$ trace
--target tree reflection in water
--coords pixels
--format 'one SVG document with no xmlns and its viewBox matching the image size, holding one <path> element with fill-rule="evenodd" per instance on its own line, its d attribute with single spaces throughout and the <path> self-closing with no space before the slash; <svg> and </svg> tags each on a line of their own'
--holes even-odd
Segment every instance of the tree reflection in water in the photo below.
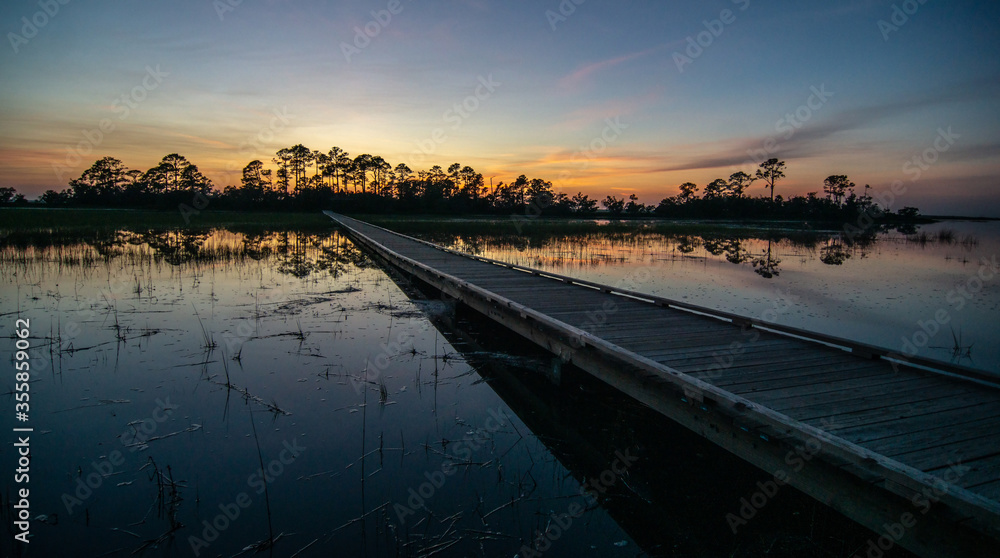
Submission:
<svg viewBox="0 0 1000 558">
<path fill-rule="evenodd" d="M 297 232 L 282 232 L 279 236 L 279 263 L 277 268 L 278 272 L 299 278 L 303 278 L 311 274 L 316 268 L 315 262 L 308 257 L 307 250 L 310 244 L 308 235 Z"/>
<path fill-rule="evenodd" d="M 789 256 L 789 249 L 806 248 L 825 265 L 845 265 L 853 258 L 864 258 L 889 227 L 851 230 L 849 234 L 816 231 L 716 229 L 699 234 L 688 231 L 657 231 L 654 226 L 610 227 L 559 223 L 512 235 L 508 230 L 484 232 L 479 223 L 421 222 L 420 226 L 433 228 L 416 236 L 460 251 L 537 267 L 587 267 L 628 264 L 637 261 L 681 256 L 722 258 L 733 265 L 744 266 L 766 280 L 779 276 L 782 252 Z M 248 230 L 202 229 L 150 230 L 97 230 L 71 234 L 57 231 L 11 234 L 0 239 L 0 261 L 21 262 L 48 258 L 66 265 L 94 266 L 127 257 L 134 262 L 164 262 L 171 265 L 274 260 L 277 272 L 302 279 L 320 271 L 339 276 L 349 267 L 370 268 L 376 265 L 346 237 L 338 231 L 269 230 L 259 228 Z M 904 235 L 911 231 L 905 225 L 895 229 Z M 924 242 L 935 241 L 931 236 L 923 235 Z"/>
<path fill-rule="evenodd" d="M 727 238 L 723 239 L 706 239 L 704 242 L 704 247 L 706 251 L 715 256 L 724 255 L 727 261 L 734 264 L 741 264 L 747 261 L 750 257 L 750 252 L 743 247 L 744 239 L 734 238 Z"/>
<path fill-rule="evenodd" d="M 189 230 L 178 230 L 96 231 L 73 243 L 68 243 L 59 238 L 57 242 L 46 242 L 42 239 L 29 239 L 27 248 L 15 247 L 12 242 L 0 242 L 3 261 L 24 263 L 30 260 L 53 260 L 61 264 L 90 268 L 123 260 L 131 264 L 165 263 L 174 266 L 226 263 L 238 264 L 247 260 L 267 262 L 273 260 L 278 273 L 303 278 L 317 272 L 328 271 L 335 277 L 345 272 L 349 267 L 370 268 L 376 265 L 346 237 L 335 231 L 316 233 L 297 231 L 270 231 L 260 230 L 241 233 L 217 229 Z"/>
<path fill-rule="evenodd" d="M 316 265 L 316 270 L 328 270 L 334 277 L 338 277 L 352 266 L 362 269 L 376 267 L 375 263 L 371 260 L 349 240 L 345 237 L 338 234 L 325 237 L 329 244 L 321 246 Z"/>
<path fill-rule="evenodd" d="M 245 233 L 243 237 L 242 248 L 242 252 L 249 258 L 255 261 L 260 261 L 268 257 L 272 254 L 272 248 L 267 241 L 268 235 L 261 233 L 252 233 Z"/>
<path fill-rule="evenodd" d="M 146 232 L 139 235 L 143 242 L 153 251 L 154 257 L 158 257 L 171 265 L 176 265 L 201 260 L 203 244 L 209 235 L 209 231 L 172 230 L 164 232 Z"/>
<path fill-rule="evenodd" d="M 820 259 L 824 264 L 831 265 L 841 265 L 852 256 L 843 243 L 835 239 L 830 239 L 820 252 Z"/>
<path fill-rule="evenodd" d="M 684 254 L 689 254 L 695 251 L 695 249 L 702 244 L 702 239 L 699 237 L 695 237 L 684 235 L 677 238 L 677 250 Z"/>
<path fill-rule="evenodd" d="M 769 279 L 779 275 L 779 265 L 782 261 L 772 254 L 772 240 L 768 238 L 766 251 L 762 254 L 752 258 L 751 262 L 755 272 L 762 277 Z"/>
</svg>

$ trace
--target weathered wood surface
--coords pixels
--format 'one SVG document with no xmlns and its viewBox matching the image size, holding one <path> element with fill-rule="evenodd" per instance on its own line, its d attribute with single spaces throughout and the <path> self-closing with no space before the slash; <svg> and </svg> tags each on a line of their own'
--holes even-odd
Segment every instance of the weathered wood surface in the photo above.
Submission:
<svg viewBox="0 0 1000 558">
<path fill-rule="evenodd" d="M 816 444 L 822 448 L 809 477 L 790 483 L 877 531 L 880 520 L 917 506 L 900 504 L 892 514 L 863 508 L 867 495 L 857 494 L 846 504 L 829 486 L 815 486 L 817 482 L 876 487 L 905 502 L 922 502 L 928 493 L 933 495 L 935 521 L 955 525 L 926 525 L 898 543 L 926 556 L 949 555 L 934 537 L 956 537 L 968 531 L 975 535 L 963 551 L 976 551 L 979 544 L 1000 542 L 1000 388 L 988 374 L 954 365 L 909 359 L 927 370 L 905 364 L 883 349 L 608 286 L 460 254 L 356 220 L 328 213 L 360 243 L 393 265 L 469 305 L 632 396 L 770 472 L 768 459 L 742 441 L 720 438 L 718 424 L 724 423 L 738 435 L 793 447 Z M 688 412 L 676 408 L 677 400 L 718 414 L 714 432 L 707 432 Z M 831 464 L 838 473 L 822 470 Z"/>
</svg>

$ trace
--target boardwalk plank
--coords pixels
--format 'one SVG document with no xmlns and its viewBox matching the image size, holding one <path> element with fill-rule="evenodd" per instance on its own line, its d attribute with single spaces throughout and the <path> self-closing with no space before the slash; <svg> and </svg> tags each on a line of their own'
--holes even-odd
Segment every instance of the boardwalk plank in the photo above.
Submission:
<svg viewBox="0 0 1000 558">
<path fill-rule="evenodd" d="M 625 338 L 631 350 L 654 357 L 665 351 L 671 352 L 677 348 L 670 343 L 673 338 L 683 339 L 685 328 L 681 328 L 678 333 L 671 333 L 661 336 L 644 338 L 640 337 Z M 733 343 L 741 343 L 746 344 L 747 336 L 734 327 L 726 327 L 718 330 L 707 329 L 697 330 L 692 328 L 687 331 L 705 336 L 712 342 L 711 347 L 728 353 L 733 351 Z M 776 336 L 761 336 L 753 345 L 761 346 L 768 342 L 775 342 L 779 341 L 790 347 L 798 345 L 799 342 L 788 337 Z M 696 345 L 691 345 L 692 350 L 700 348 Z"/>
<path fill-rule="evenodd" d="M 714 346 L 690 351 L 658 356 L 653 358 L 656 362 L 678 369 L 688 368 L 702 372 L 716 369 L 727 361 L 720 363 L 717 359 L 726 357 L 728 354 L 726 350 L 727 346 Z M 778 352 L 765 351 L 742 355 L 734 361 L 732 367 L 747 366 L 772 365 L 776 367 L 800 367 L 803 355 L 811 354 L 808 348 L 786 348 Z"/>
<path fill-rule="evenodd" d="M 924 377 L 925 382 L 904 386 L 896 385 L 888 392 L 879 391 L 862 393 L 847 399 L 838 397 L 810 402 L 772 402 L 770 406 L 795 418 L 807 415 L 811 419 L 836 414 L 846 414 L 857 411 L 885 408 L 889 404 L 915 402 L 935 398 L 962 395 L 976 390 L 967 384 L 942 385 L 938 378 Z"/>
<path fill-rule="evenodd" d="M 761 356 L 769 357 L 764 363 L 792 362 L 801 363 L 807 362 L 804 358 L 815 359 L 812 365 L 829 363 L 836 364 L 839 358 L 848 354 L 840 351 L 832 355 L 817 354 L 812 348 L 787 338 L 774 337 L 760 340 L 751 344 L 742 343 L 734 348 L 731 342 L 726 344 L 719 343 L 703 346 L 675 347 L 641 351 L 646 356 L 654 360 L 682 358 L 686 360 L 715 362 L 720 366 L 728 368 L 742 367 L 746 368 L 745 374 L 765 373 L 778 369 L 770 368 L 754 368 L 747 363 Z M 857 358 L 852 358 L 851 362 L 856 362 Z"/>
<path fill-rule="evenodd" d="M 1000 427 L 1000 403 L 951 409 L 912 417 L 905 420 L 886 420 L 855 426 L 845 427 L 829 430 L 856 443 L 861 443 L 893 437 L 901 436 L 930 429 L 941 428 L 961 428 L 963 424 L 991 418 L 996 419 L 996 423 Z"/>
<path fill-rule="evenodd" d="M 789 394 L 781 392 L 762 392 L 749 398 L 756 402 L 777 410 L 782 411 L 791 408 L 825 402 L 849 401 L 861 397 L 875 394 L 881 397 L 886 397 L 893 392 L 912 389 L 924 389 L 937 387 L 941 385 L 941 380 L 937 378 L 917 378 L 900 374 L 898 380 L 874 386 L 863 386 L 844 389 L 840 388 L 809 394 Z"/>
<path fill-rule="evenodd" d="M 872 389 L 892 383 L 909 381 L 907 377 L 884 372 L 883 366 L 876 364 L 868 364 L 866 368 L 860 368 L 855 371 L 859 372 L 870 370 L 875 371 L 876 375 L 858 375 L 841 379 L 826 379 L 818 380 L 788 387 L 780 387 L 748 385 L 740 385 L 729 387 L 730 391 L 747 397 L 754 400 L 762 397 L 773 398 L 802 397 L 828 393 L 835 393 L 840 391 L 858 389 Z"/>
<path fill-rule="evenodd" d="M 872 400 L 872 406 L 859 410 L 839 413 L 836 417 L 837 424 L 848 427 L 891 420 L 906 420 L 910 418 L 954 409 L 992 404 L 996 402 L 996 398 L 992 398 L 980 391 L 965 390 L 942 396 L 924 391 L 915 394 L 913 398 L 901 399 L 880 397 L 876 400 Z M 831 416 L 831 409 L 823 406 L 800 410 L 796 415 L 797 420 L 812 422 L 818 418 Z"/>
<path fill-rule="evenodd" d="M 783 356 L 788 357 L 783 364 L 779 364 L 772 359 L 751 365 L 749 357 L 759 356 L 758 353 L 762 351 L 767 354 L 773 354 L 768 346 L 759 347 L 748 347 L 743 354 L 733 354 L 729 352 L 720 353 L 689 351 L 690 359 L 692 364 L 708 365 L 712 364 L 716 365 L 710 370 L 706 370 L 698 373 L 698 377 L 709 376 L 721 371 L 734 377 L 740 377 L 745 374 L 750 375 L 761 372 L 768 373 L 772 371 L 804 369 L 828 362 L 830 357 L 816 353 L 805 347 L 783 350 Z M 653 359 L 667 364 L 678 352 L 669 351 L 662 354 L 646 356 Z"/>
<path fill-rule="evenodd" d="M 846 373 L 844 377 L 848 377 L 851 372 L 864 368 L 867 375 L 879 372 L 869 371 L 868 363 L 851 358 L 846 353 L 842 360 L 834 360 L 827 357 L 806 367 L 776 369 L 772 368 L 758 368 L 756 372 L 746 372 L 729 374 L 712 383 L 721 387 L 733 386 L 750 383 L 763 382 L 773 379 L 777 380 L 791 377 L 813 381 L 825 379 L 833 379 L 828 375 Z M 886 365 L 876 370 L 888 372 L 892 369 Z"/>
<path fill-rule="evenodd" d="M 735 393 L 759 392 L 769 390 L 785 389 L 805 385 L 813 385 L 824 382 L 835 382 L 857 378 L 872 378 L 889 375 L 891 371 L 881 366 L 855 362 L 849 367 L 840 367 L 828 366 L 826 370 L 814 374 L 806 375 L 787 374 L 774 376 L 753 381 L 743 381 L 730 383 L 724 381 L 712 383 Z"/>
<path fill-rule="evenodd" d="M 960 461 L 944 465 L 930 472 L 930 473 L 945 479 L 957 477 L 952 483 L 965 488 L 969 488 L 993 482 L 1000 481 L 1000 456 L 994 455 L 978 458 L 967 458 Z"/>
<path fill-rule="evenodd" d="M 1000 501 L 1000 481 L 997 481 L 981 485 L 972 488 L 972 491 L 985 497 L 995 501 Z"/>
<path fill-rule="evenodd" d="M 937 448 L 956 441 L 973 440 L 980 437 L 992 434 L 1000 430 L 1000 420 L 996 417 L 990 417 L 963 423 L 960 427 L 945 425 L 935 428 L 927 428 L 921 431 L 877 439 L 866 442 L 865 446 L 883 454 L 898 453 L 914 448 Z"/>
<path fill-rule="evenodd" d="M 890 457 L 923 471 L 931 471 L 942 468 L 954 463 L 970 461 L 986 457 L 995 457 L 1000 456 L 1000 432 L 992 434 L 971 440 L 962 440 L 930 448 L 908 448 L 909 450 L 902 453 L 895 452 Z"/>
<path fill-rule="evenodd" d="M 650 357 L 655 360 L 673 366 L 689 365 L 702 366 L 709 362 L 715 362 L 715 369 L 722 369 L 732 373 L 734 378 L 741 369 L 757 371 L 738 375 L 740 377 L 767 376 L 771 374 L 782 374 L 782 368 L 801 368 L 803 356 L 810 356 L 809 352 L 800 347 L 782 340 L 771 340 L 759 344 L 739 355 L 732 355 L 726 345 L 709 345 L 695 348 L 679 347 L 669 351 L 664 350 Z M 813 363 L 814 367 L 825 363 Z M 763 369 L 758 367 L 772 365 Z"/>
<path fill-rule="evenodd" d="M 738 341 L 742 336 L 736 328 L 720 328 L 712 324 L 698 325 L 680 324 L 676 326 L 665 326 L 658 327 L 652 331 L 643 331 L 633 326 L 626 329 L 620 326 L 605 328 L 603 338 L 616 344 L 629 343 L 634 347 L 638 347 L 645 354 L 654 354 L 658 347 L 671 348 L 679 346 L 695 347 L 703 345 L 703 341 L 711 341 L 715 346 L 723 342 L 727 346 L 734 341 Z"/>
</svg>

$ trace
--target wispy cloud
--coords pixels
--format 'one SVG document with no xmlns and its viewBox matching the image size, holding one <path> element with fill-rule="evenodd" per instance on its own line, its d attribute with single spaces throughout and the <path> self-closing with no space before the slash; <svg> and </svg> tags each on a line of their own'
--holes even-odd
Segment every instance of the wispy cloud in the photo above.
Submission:
<svg viewBox="0 0 1000 558">
<path fill-rule="evenodd" d="M 580 67 L 570 74 L 560 79 L 559 84 L 560 88 L 567 90 L 572 90 L 578 87 L 592 75 L 600 71 L 617 66 L 625 62 L 645 56 L 663 48 L 663 45 L 652 48 L 586 64 Z"/>
<path fill-rule="evenodd" d="M 660 172 L 707 169 L 742 166 L 752 159 L 747 151 L 761 149 L 766 140 L 774 139 L 780 147 L 775 150 L 775 155 L 785 159 L 794 159 L 825 155 L 832 149 L 842 150 L 841 146 L 831 146 L 828 140 L 834 135 L 873 127 L 887 120 L 930 107 L 955 104 L 993 98 L 1000 92 L 1000 77 L 990 77 L 968 83 L 944 92 L 932 92 L 842 111 L 825 119 L 807 123 L 787 139 L 775 132 L 760 137 L 734 138 L 703 145 L 689 145 L 692 156 L 674 155 L 672 163 L 652 169 L 648 172 Z M 967 155 L 974 158 L 995 157 L 997 153 L 994 145 L 981 145 Z"/>
</svg>

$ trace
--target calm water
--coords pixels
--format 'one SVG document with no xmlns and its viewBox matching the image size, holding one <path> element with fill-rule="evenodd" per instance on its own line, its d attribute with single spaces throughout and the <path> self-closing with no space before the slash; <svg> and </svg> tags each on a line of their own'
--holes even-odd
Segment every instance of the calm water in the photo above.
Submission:
<svg viewBox="0 0 1000 558">
<path fill-rule="evenodd" d="M 916 355 L 1000 373 L 1000 236 L 1000 222 L 950 221 L 924 226 L 914 233 L 885 232 L 869 242 L 849 245 L 833 234 L 784 231 L 753 235 L 736 230 L 701 234 L 661 234 L 643 231 L 650 227 L 636 224 L 634 233 L 546 235 L 525 239 L 516 235 L 450 234 L 421 234 L 425 237 L 463 251 L 696 304 L 880 346 L 904 356 Z M 535 223 L 527 222 L 522 229 L 530 234 Z"/>
<path fill-rule="evenodd" d="M 231 556 L 261 551 L 272 556 L 524 556 L 523 544 L 546 556 L 849 556 L 874 535 L 787 487 L 734 535 L 726 519 L 770 477 L 570 369 L 559 389 L 542 379 L 552 360 L 473 317 L 394 282 L 333 229 L 321 232 L 125 232 L 51 247 L 39 242 L 0 249 L 0 328 L 13 364 L 15 319 L 30 319 L 32 370 L 30 420 L 16 424 L 9 392 L 1 426 L 31 426 L 31 543 L 26 547 L 3 538 L 3 556 Z M 769 280 L 754 271 L 752 259 L 766 252 L 767 240 L 734 237 L 721 251 L 712 238 L 640 235 L 536 238 L 514 247 L 505 238 L 469 235 L 447 239 L 487 255 L 612 283 L 648 267 L 650 292 L 749 313 L 765 311 L 777 293 L 797 299 L 780 320 L 824 324 L 835 334 L 851 323 L 894 340 L 909 322 L 948 304 L 944 297 L 955 281 L 974 272 L 976 258 L 996 254 L 996 227 L 953 223 L 957 238 L 974 233 L 978 243 L 912 242 L 889 236 L 835 266 L 821 263 L 825 239 L 812 246 L 772 240 L 772 255 L 782 262 Z M 986 281 L 964 309 L 952 311 L 975 365 L 995 369 L 996 284 Z M 2 453 L 5 523 L 11 525 L 14 455 L 8 443 Z"/>
</svg>

